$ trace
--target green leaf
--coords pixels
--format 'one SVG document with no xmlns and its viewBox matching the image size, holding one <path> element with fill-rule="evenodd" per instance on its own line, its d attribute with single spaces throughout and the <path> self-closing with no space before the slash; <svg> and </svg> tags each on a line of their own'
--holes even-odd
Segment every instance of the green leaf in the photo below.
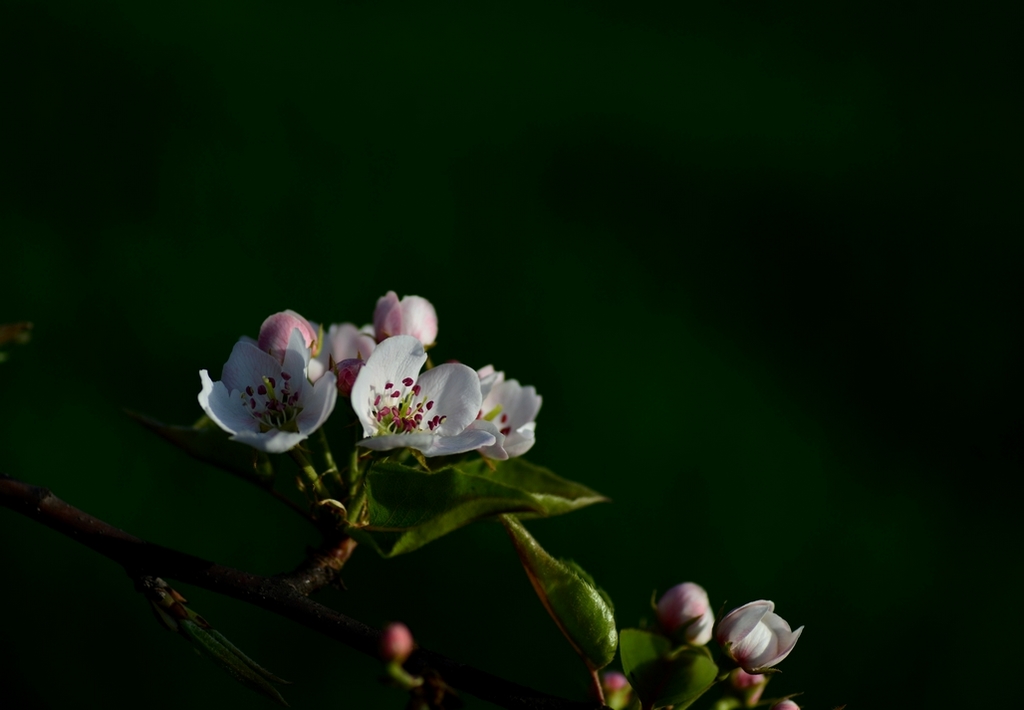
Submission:
<svg viewBox="0 0 1024 710">
<path fill-rule="evenodd" d="M 231 645 L 226 646 L 209 632 L 191 620 L 185 619 L 179 622 L 179 628 L 182 633 L 200 652 L 204 656 L 211 660 L 239 682 L 255 691 L 284 706 L 289 705 L 276 689 L 267 682 L 262 675 L 253 668 L 254 664 Z M 268 673 L 262 669 L 259 669 L 264 674 Z"/>
<path fill-rule="evenodd" d="M 718 673 L 718 669 L 706 648 L 685 646 L 673 651 L 671 641 L 663 635 L 638 629 L 623 629 L 619 637 L 619 649 L 624 671 L 645 708 L 657 708 L 671 705 L 677 710 L 682 710 L 690 705 L 715 683 Z"/>
<path fill-rule="evenodd" d="M 565 637 L 592 670 L 603 668 L 614 658 L 617 636 L 613 608 L 606 594 L 594 584 L 592 578 L 574 563 L 556 559 L 546 552 L 514 516 L 504 515 L 501 520 L 509 534 L 530 580 L 542 603 Z"/>
<path fill-rule="evenodd" d="M 531 463 L 519 457 L 502 461 L 497 461 L 482 458 L 456 466 L 461 470 L 467 473 L 484 477 L 530 494 L 544 508 L 542 513 L 529 513 L 519 515 L 520 519 L 559 515 L 600 502 L 609 502 L 608 498 L 583 485 L 560 477 L 549 470 Z"/>
<path fill-rule="evenodd" d="M 194 458 L 218 467 L 228 472 L 265 487 L 272 485 L 274 470 L 273 464 L 267 455 L 247 445 L 229 440 L 230 435 L 215 425 L 205 416 L 193 427 L 166 425 L 156 420 L 134 412 L 126 411 L 129 416 L 147 428 L 181 449 Z"/>
<path fill-rule="evenodd" d="M 468 474 L 454 468 L 447 468 L 430 473 L 399 464 L 387 462 L 374 464 L 366 474 L 367 509 L 364 526 L 352 528 L 349 532 L 358 540 L 369 543 L 385 558 L 412 551 L 471 522 L 504 513 L 543 512 L 543 507 L 530 495 L 500 482 Z"/>
</svg>

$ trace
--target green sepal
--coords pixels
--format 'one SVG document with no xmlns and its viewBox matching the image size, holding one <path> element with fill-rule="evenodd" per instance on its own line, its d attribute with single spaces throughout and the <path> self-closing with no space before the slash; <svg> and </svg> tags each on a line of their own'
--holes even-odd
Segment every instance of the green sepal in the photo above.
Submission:
<svg viewBox="0 0 1024 710">
<path fill-rule="evenodd" d="M 250 668 L 265 679 L 272 682 L 285 685 L 291 685 L 292 683 L 279 677 L 260 666 L 247 656 L 218 631 L 211 628 L 207 632 Z"/>
<path fill-rule="evenodd" d="M 367 543 L 385 557 L 407 553 L 472 522 L 504 513 L 534 512 L 543 514 L 543 508 L 533 496 L 495 480 L 469 474 L 455 468 L 447 468 L 431 473 L 396 463 L 374 463 L 365 474 L 366 509 L 362 516 L 348 532 L 359 541 Z"/>
<path fill-rule="evenodd" d="M 505 514 L 500 518 L 511 539 L 537 595 L 560 630 L 591 670 L 603 668 L 613 660 L 617 643 L 617 636 L 613 607 L 606 593 L 595 585 L 592 578 L 574 563 L 556 559 L 546 552 L 515 517 Z"/>
<path fill-rule="evenodd" d="M 230 434 L 222 430 L 204 415 L 195 425 L 190 427 L 167 425 L 144 415 L 126 410 L 127 414 L 133 419 L 198 460 L 215 466 L 264 487 L 272 486 L 275 470 L 269 456 L 249 446 L 229 440 Z"/>
<path fill-rule="evenodd" d="M 619 636 L 619 650 L 624 672 L 645 708 L 658 708 L 672 705 L 676 710 L 682 710 L 689 706 L 716 682 L 719 670 L 705 647 L 683 646 L 673 650 L 671 641 L 663 635 L 638 629 L 623 629 Z"/>
<path fill-rule="evenodd" d="M 219 666 L 237 681 L 266 697 L 284 706 L 289 705 L 276 689 L 251 667 L 251 662 L 243 656 L 236 655 L 234 646 L 226 646 L 208 631 L 189 619 L 184 619 L 179 622 L 179 630 L 197 649 L 203 655 Z"/>
<path fill-rule="evenodd" d="M 581 484 L 559 477 L 548 469 L 531 463 L 520 457 L 516 457 L 501 461 L 480 458 L 456 466 L 463 472 L 484 477 L 522 491 L 532 496 L 543 509 L 541 513 L 524 513 L 516 515 L 522 519 L 560 515 L 600 502 L 610 502 L 608 498 Z"/>
</svg>

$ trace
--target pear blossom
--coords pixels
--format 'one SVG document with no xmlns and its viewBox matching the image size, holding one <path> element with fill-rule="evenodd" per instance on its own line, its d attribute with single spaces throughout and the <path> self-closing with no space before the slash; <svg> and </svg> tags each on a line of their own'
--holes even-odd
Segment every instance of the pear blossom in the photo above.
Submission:
<svg viewBox="0 0 1024 710">
<path fill-rule="evenodd" d="M 687 644 L 704 645 L 711 639 L 714 617 L 706 591 L 700 585 L 690 582 L 685 582 L 667 590 L 657 603 L 657 615 L 663 627 L 671 634 L 679 630 Z"/>
<path fill-rule="evenodd" d="M 315 383 L 330 367 L 330 362 L 339 363 L 346 360 L 366 360 L 376 347 L 372 326 L 356 327 L 353 323 L 330 324 L 325 334 L 323 346 L 309 364 L 309 380 Z M 341 393 L 347 396 L 351 389 L 349 381 L 349 390 Z M 342 386 L 342 378 L 338 377 L 338 385 Z"/>
<path fill-rule="evenodd" d="M 726 654 L 748 673 L 761 673 L 785 659 L 793 649 L 804 627 L 792 631 L 788 623 L 774 612 L 774 602 L 766 600 L 758 600 L 742 606 L 732 611 L 721 620 L 716 637 Z"/>
<path fill-rule="evenodd" d="M 419 296 L 405 296 L 400 301 L 394 291 L 390 291 L 378 300 L 374 311 L 373 324 L 376 339 L 378 343 L 392 336 L 399 335 L 410 335 L 417 338 L 426 346 L 434 345 L 438 330 L 438 321 L 435 309 L 429 301 Z"/>
<path fill-rule="evenodd" d="M 785 699 L 781 701 L 772 705 L 770 710 L 800 710 L 800 707 L 793 701 L 789 699 Z"/>
<path fill-rule="evenodd" d="M 481 382 L 481 388 L 484 398 L 478 418 L 473 427 L 480 430 L 492 431 L 496 440 L 493 445 L 481 448 L 480 453 L 486 457 L 503 460 L 525 454 L 534 445 L 535 419 L 543 400 L 532 386 L 522 387 L 517 380 L 505 380 L 504 372 L 494 370 L 493 366 L 489 365 L 477 371 Z"/>
<path fill-rule="evenodd" d="M 462 453 L 494 444 L 496 439 L 492 432 L 471 427 L 480 409 L 482 401 L 479 378 L 474 370 L 460 363 L 445 363 L 419 374 L 427 358 L 423 343 L 413 336 L 399 335 L 381 341 L 359 372 L 352 387 L 351 398 L 352 407 L 363 426 L 365 438 L 358 445 L 375 451 L 406 447 L 418 450 L 426 457 Z"/>
<path fill-rule="evenodd" d="M 337 397 L 334 373 L 327 373 L 314 385 L 307 380 L 307 367 L 310 356 L 307 337 L 301 328 L 292 328 L 289 340 L 280 360 L 250 341 L 243 340 L 236 343 L 222 371 L 222 379 L 214 383 L 205 369 L 200 371 L 202 387 L 197 399 L 207 415 L 224 430 L 232 434 L 230 438 L 268 453 L 281 453 L 289 450 L 319 428 L 333 410 Z"/>
</svg>

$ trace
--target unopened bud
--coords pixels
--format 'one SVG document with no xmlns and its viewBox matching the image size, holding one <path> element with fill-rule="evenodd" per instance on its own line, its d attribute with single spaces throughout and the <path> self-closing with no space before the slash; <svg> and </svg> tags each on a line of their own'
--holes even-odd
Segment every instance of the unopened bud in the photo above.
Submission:
<svg viewBox="0 0 1024 710">
<path fill-rule="evenodd" d="M 729 676 L 730 683 L 735 692 L 743 701 L 746 707 L 753 707 L 758 703 L 761 697 L 769 678 L 767 675 L 759 674 L 752 674 L 748 673 L 741 668 L 737 668 Z"/>
<path fill-rule="evenodd" d="M 800 710 L 799 706 L 793 701 L 789 699 L 785 699 L 771 706 L 770 710 Z"/>
<path fill-rule="evenodd" d="M 761 672 L 785 659 L 793 649 L 804 627 L 792 631 L 788 623 L 774 612 L 774 603 L 767 600 L 758 600 L 734 609 L 721 620 L 717 632 L 717 639 L 726 654 L 745 670 L 751 673 Z"/>
<path fill-rule="evenodd" d="M 270 315 L 261 326 L 257 341 L 258 348 L 269 353 L 282 362 L 293 330 L 298 329 L 302 335 L 305 347 L 313 347 L 317 338 L 317 332 L 307 320 L 293 311 L 290 310 Z"/>
<path fill-rule="evenodd" d="M 671 636 L 679 632 L 682 641 L 694 645 L 705 645 L 711 638 L 714 618 L 706 591 L 700 585 L 690 582 L 685 582 L 666 591 L 657 604 L 657 612 L 660 623 Z"/>
<path fill-rule="evenodd" d="M 381 657 L 387 662 L 403 663 L 413 651 L 414 643 L 410 630 L 403 623 L 395 622 L 385 627 L 380 643 L 380 649 Z"/>
<path fill-rule="evenodd" d="M 605 695 L 605 704 L 614 710 L 623 710 L 629 706 L 632 699 L 632 689 L 625 675 L 616 671 L 610 671 L 602 674 L 601 679 L 601 683 L 602 689 Z"/>
<path fill-rule="evenodd" d="M 435 309 L 430 302 L 420 296 L 406 296 L 400 300 L 394 291 L 390 291 L 379 299 L 375 308 L 373 322 L 377 342 L 396 335 L 411 335 L 417 338 L 426 346 L 433 345 L 438 331 L 438 321 Z"/>
<path fill-rule="evenodd" d="M 363 359 L 356 358 L 342 360 L 336 366 L 337 382 L 338 392 L 340 396 L 346 397 L 351 394 L 352 387 L 359 372 L 365 363 Z"/>
</svg>

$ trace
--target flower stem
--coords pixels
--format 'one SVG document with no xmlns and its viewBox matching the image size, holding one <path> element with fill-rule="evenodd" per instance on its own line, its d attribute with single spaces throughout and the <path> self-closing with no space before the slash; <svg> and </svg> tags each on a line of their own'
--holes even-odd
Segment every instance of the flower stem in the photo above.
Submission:
<svg viewBox="0 0 1024 710">
<path fill-rule="evenodd" d="M 289 452 L 293 459 L 305 476 L 308 482 L 313 486 L 314 490 L 319 498 L 329 498 L 330 494 L 326 489 L 321 481 L 319 476 L 313 466 L 301 451 L 296 447 Z"/>
<path fill-rule="evenodd" d="M 590 690 L 592 695 L 603 705 L 605 704 L 605 697 L 597 669 L 591 668 L 588 663 L 588 668 L 590 672 L 591 686 Z"/>
</svg>

